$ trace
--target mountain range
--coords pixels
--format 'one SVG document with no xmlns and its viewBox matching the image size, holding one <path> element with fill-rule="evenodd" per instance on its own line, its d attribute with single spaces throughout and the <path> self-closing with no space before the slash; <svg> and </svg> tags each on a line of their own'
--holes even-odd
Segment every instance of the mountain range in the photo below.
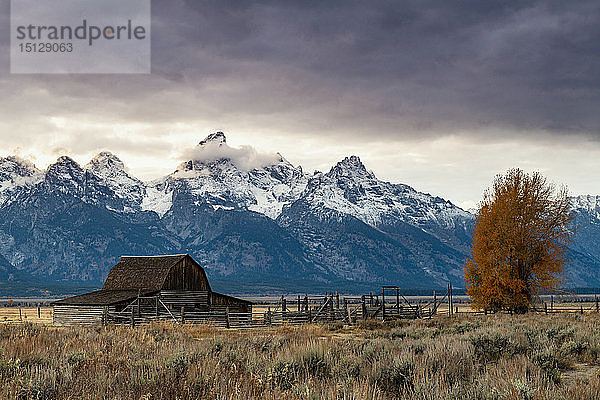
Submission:
<svg viewBox="0 0 600 400">
<path fill-rule="evenodd" d="M 463 288 L 462 266 L 470 247 L 474 216 L 445 199 L 418 191 L 407 185 L 381 181 L 355 156 L 344 158 L 326 172 L 306 173 L 279 154 L 262 155 L 249 148 L 231 148 L 222 132 L 215 132 L 204 139 L 170 175 L 154 181 L 144 182 L 130 175 L 122 161 L 111 152 L 101 152 L 83 167 L 65 155 L 42 172 L 31 162 L 15 157 L 0 158 L 0 282 L 26 282 L 100 285 L 119 256 L 188 253 L 204 266 L 214 287 L 231 292 L 338 290 L 358 293 L 381 284 L 396 284 L 405 288 L 443 288 L 447 282 Z M 570 286 L 600 287 L 600 196 L 580 196 L 571 198 L 576 227 L 568 272 Z"/>
</svg>

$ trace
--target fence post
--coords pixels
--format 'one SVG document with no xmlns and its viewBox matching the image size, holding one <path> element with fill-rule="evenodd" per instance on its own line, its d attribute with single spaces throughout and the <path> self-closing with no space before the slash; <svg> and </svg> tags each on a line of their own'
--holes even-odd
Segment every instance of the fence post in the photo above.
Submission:
<svg viewBox="0 0 600 400">
<path fill-rule="evenodd" d="M 21 322 L 22 320 L 22 313 L 21 306 L 19 306 L 19 318 Z"/>
<path fill-rule="evenodd" d="M 135 326 L 135 311 L 133 306 L 132 305 L 130 319 L 130 324 L 133 329 Z"/>
<path fill-rule="evenodd" d="M 104 306 L 103 309 L 102 321 L 102 325 L 107 325 L 108 321 L 108 307 L 106 306 Z"/>
<path fill-rule="evenodd" d="M 301 310 L 301 302 L 300 295 L 298 295 L 297 300 L 298 302 L 297 307 L 297 311 L 300 312 Z"/>
<path fill-rule="evenodd" d="M 268 308 L 267 315 L 268 319 L 267 323 L 270 327 L 271 323 L 271 310 L 269 306 Z"/>
<path fill-rule="evenodd" d="M 453 305 L 452 286 L 450 282 L 448 285 L 448 292 L 449 310 L 449 316 L 452 316 L 453 312 Z"/>
<path fill-rule="evenodd" d="M 309 296 L 305 295 L 305 311 L 308 312 L 309 310 L 309 304 L 308 297 Z"/>
<path fill-rule="evenodd" d="M 351 320 L 350 315 L 348 311 L 347 302 L 346 298 L 344 296 L 343 301 L 343 310 L 344 314 L 348 317 L 348 323 L 351 324 Z"/>
<path fill-rule="evenodd" d="M 544 303 L 545 314 L 548 314 L 548 310 L 547 303 Z"/>
<path fill-rule="evenodd" d="M 282 294 L 281 301 L 281 306 L 282 312 L 285 312 L 286 310 L 286 300 Z"/>
<path fill-rule="evenodd" d="M 362 302 L 362 315 L 364 320 L 368 319 L 367 318 L 367 311 L 365 297 L 363 294 L 361 298 Z"/>
<path fill-rule="evenodd" d="M 437 313 L 437 301 L 436 292 L 434 289 L 433 294 L 434 300 L 433 309 L 433 313 Z"/>
<path fill-rule="evenodd" d="M 38 314 L 38 319 L 42 318 L 41 317 L 41 310 L 39 304 L 37 308 Z"/>
<path fill-rule="evenodd" d="M 229 329 L 230 327 L 230 320 L 229 311 L 229 307 L 226 307 L 226 322 L 225 320 L 226 324 L 226 328 Z"/>
<path fill-rule="evenodd" d="M 553 295 L 551 295 L 551 312 L 553 312 L 553 308 L 554 300 Z"/>
<path fill-rule="evenodd" d="M 331 293 L 329 299 L 329 308 L 328 306 L 329 314 L 329 320 L 333 320 L 334 318 L 334 314 L 333 309 L 334 311 L 333 297 L 333 293 Z"/>
<path fill-rule="evenodd" d="M 400 289 L 396 288 L 396 309 L 398 316 L 400 313 L 400 309 L 399 294 L 399 290 Z M 435 293 L 435 291 L 433 292 Z M 435 296 L 435 294 L 433 295 Z"/>
<path fill-rule="evenodd" d="M 353 323 L 351 312 L 349 308 L 348 309 L 347 305 L 345 301 L 345 310 L 348 317 L 348 323 L 351 324 Z"/>
<path fill-rule="evenodd" d="M 382 301 L 381 305 L 382 309 L 382 321 L 386 320 L 385 319 L 385 288 L 382 287 Z"/>
<path fill-rule="evenodd" d="M 185 322 L 185 308 L 183 305 L 181 308 L 181 324 L 183 325 Z"/>
</svg>

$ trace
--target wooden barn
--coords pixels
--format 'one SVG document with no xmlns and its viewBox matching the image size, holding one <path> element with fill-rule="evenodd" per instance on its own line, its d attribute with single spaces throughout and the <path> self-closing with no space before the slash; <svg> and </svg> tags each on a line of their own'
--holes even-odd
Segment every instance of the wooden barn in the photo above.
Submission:
<svg viewBox="0 0 600 400">
<path fill-rule="evenodd" d="M 53 324 L 57 326 L 80 325 L 91 325 L 107 323 L 140 323 L 155 319 L 172 319 L 177 321 L 190 320 L 206 320 L 215 315 L 234 313 L 252 313 L 252 302 L 217 293 L 212 291 L 204 269 L 187 254 L 159 256 L 123 256 L 118 263 L 111 269 L 101 290 L 60 300 L 53 303 Z"/>
</svg>

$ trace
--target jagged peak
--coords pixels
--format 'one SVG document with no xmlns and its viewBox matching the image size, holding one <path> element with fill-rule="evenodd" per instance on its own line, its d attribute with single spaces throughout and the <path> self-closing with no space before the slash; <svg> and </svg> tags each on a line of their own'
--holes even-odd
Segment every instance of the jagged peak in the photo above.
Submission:
<svg viewBox="0 0 600 400">
<path fill-rule="evenodd" d="M 204 140 L 200 141 L 199 145 L 201 146 L 205 146 L 209 143 L 215 143 L 219 145 L 226 143 L 226 138 L 225 134 L 221 131 L 217 131 L 208 135 Z"/>
<path fill-rule="evenodd" d="M 592 210 L 600 208 L 600 196 L 596 195 L 578 195 L 570 198 L 571 204 L 572 207 L 578 209 L 583 209 Z"/>
<path fill-rule="evenodd" d="M 120 170 L 125 170 L 125 165 L 117 156 L 112 153 L 108 151 L 103 151 L 98 154 L 86 165 L 86 169 L 104 169 L 109 168 L 111 169 L 116 168 Z"/>
<path fill-rule="evenodd" d="M 50 165 L 47 170 L 47 174 L 51 175 L 65 171 L 69 171 L 70 175 L 72 171 L 76 171 L 79 175 L 83 170 L 78 163 L 68 156 L 60 156 L 55 163 Z"/>
<path fill-rule="evenodd" d="M 361 161 L 359 157 L 355 155 L 350 156 L 345 158 L 339 162 L 330 170 L 329 174 L 339 176 L 362 176 L 370 178 L 375 178 L 374 173 L 367 171 L 365 166 Z"/>
<path fill-rule="evenodd" d="M 18 156 L 11 155 L 6 157 L 0 157 L 0 170 L 6 170 L 15 172 L 21 175 L 31 175 L 39 171 L 33 162 L 22 158 Z"/>
<path fill-rule="evenodd" d="M 79 167 L 80 167 L 78 163 L 70 157 L 68 156 L 60 156 L 54 164 L 51 164 L 51 166 L 58 165 L 66 164 L 67 165 L 75 165 Z"/>
</svg>

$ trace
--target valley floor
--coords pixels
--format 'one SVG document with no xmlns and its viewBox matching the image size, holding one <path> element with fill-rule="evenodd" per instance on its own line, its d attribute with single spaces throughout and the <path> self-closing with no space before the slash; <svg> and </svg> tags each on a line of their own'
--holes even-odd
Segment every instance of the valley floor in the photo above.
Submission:
<svg viewBox="0 0 600 400">
<path fill-rule="evenodd" d="M 427 320 L 390 322 L 364 321 L 350 328 L 337 324 L 238 331 L 187 325 L 182 326 L 164 323 L 134 328 L 124 327 L 58 328 L 32 322 L 0 324 L 0 399 L 370 399 L 596 399 L 600 390 L 600 314 L 587 314 L 511 316 L 507 315 L 442 317 Z"/>
</svg>

